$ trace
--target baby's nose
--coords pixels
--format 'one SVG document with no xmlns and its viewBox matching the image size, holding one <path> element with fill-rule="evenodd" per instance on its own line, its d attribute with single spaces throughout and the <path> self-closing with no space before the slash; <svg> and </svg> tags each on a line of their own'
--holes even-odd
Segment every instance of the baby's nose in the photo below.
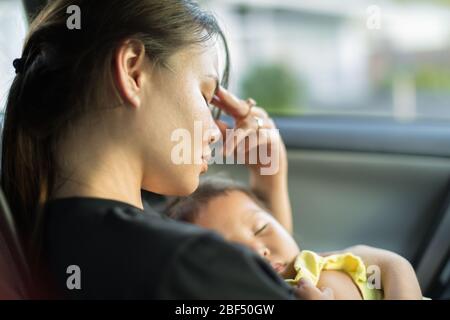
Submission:
<svg viewBox="0 0 450 320">
<path fill-rule="evenodd" d="M 268 258 L 269 257 L 271 252 L 270 251 L 268 248 L 264 247 L 261 251 L 261 256 L 265 258 Z"/>
</svg>

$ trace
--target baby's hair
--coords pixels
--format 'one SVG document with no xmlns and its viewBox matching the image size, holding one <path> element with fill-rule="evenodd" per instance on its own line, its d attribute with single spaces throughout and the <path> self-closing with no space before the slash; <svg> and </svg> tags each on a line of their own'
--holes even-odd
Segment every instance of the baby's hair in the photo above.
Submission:
<svg viewBox="0 0 450 320">
<path fill-rule="evenodd" d="M 192 223 L 194 224 L 202 208 L 215 198 L 227 195 L 231 192 L 236 191 L 244 193 L 253 200 L 260 206 L 265 209 L 267 208 L 261 199 L 245 185 L 227 178 L 219 177 L 209 177 L 201 181 L 201 182 L 196 191 L 192 194 L 186 197 L 173 197 L 169 198 L 167 206 L 164 213 L 171 218 L 177 220 Z"/>
</svg>

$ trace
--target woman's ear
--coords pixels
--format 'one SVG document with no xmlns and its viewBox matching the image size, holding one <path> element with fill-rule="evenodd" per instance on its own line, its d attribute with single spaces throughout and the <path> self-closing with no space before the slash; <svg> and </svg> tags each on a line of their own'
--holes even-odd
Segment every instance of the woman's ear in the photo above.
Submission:
<svg viewBox="0 0 450 320">
<path fill-rule="evenodd" d="M 136 108 L 140 107 L 142 101 L 144 80 L 144 70 L 146 59 L 145 45 L 141 41 L 137 40 L 125 40 L 116 51 L 114 59 L 114 75 L 117 89 L 124 102 Z"/>
</svg>

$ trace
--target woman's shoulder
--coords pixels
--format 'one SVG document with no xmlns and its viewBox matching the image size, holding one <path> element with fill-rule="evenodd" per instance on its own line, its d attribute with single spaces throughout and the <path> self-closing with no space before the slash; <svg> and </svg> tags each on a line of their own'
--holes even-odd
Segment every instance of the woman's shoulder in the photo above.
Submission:
<svg viewBox="0 0 450 320">
<path fill-rule="evenodd" d="M 77 298 L 191 298 L 275 298 L 289 297 L 289 292 L 281 281 L 265 262 L 248 249 L 226 242 L 221 236 L 193 225 L 164 218 L 157 213 L 145 211 L 129 206 L 108 202 L 88 206 L 66 202 L 65 206 L 52 204 L 48 211 L 45 236 L 45 251 L 52 274 L 56 275 L 57 286 L 70 296 Z M 83 287 L 81 291 L 66 290 L 68 276 L 67 269 L 72 264 L 81 270 Z"/>
<path fill-rule="evenodd" d="M 121 294 L 126 294 L 130 287 L 134 288 L 132 297 L 152 297 L 166 269 L 180 252 L 180 248 L 193 239 L 204 236 L 208 232 L 194 226 L 175 222 L 164 218 L 157 213 L 144 211 L 129 205 L 108 200 L 98 199 L 71 198 L 58 200 L 48 204 L 44 213 L 43 244 L 44 258 L 57 283 L 57 287 L 71 296 L 79 297 L 122 298 Z M 84 287 L 81 291 L 67 291 L 65 287 L 68 276 L 68 271 L 74 268 L 81 271 Z M 137 287 L 142 288 L 153 288 L 152 292 L 135 291 Z M 109 288 L 114 290 L 105 291 L 101 288 Z"/>
<path fill-rule="evenodd" d="M 53 243 L 66 243 L 73 246 L 84 243 L 90 243 L 89 249 L 94 249 L 102 244 L 108 246 L 117 245 L 117 250 L 131 244 L 136 252 L 139 248 L 146 250 L 156 246 L 160 248 L 165 248 L 172 253 L 176 247 L 180 246 L 189 239 L 206 236 L 210 232 L 190 224 L 174 221 L 148 208 L 145 211 L 131 205 L 122 202 L 106 199 L 82 198 L 68 198 L 54 201 L 48 204 L 45 214 L 45 234 L 47 238 L 53 238 Z"/>
</svg>

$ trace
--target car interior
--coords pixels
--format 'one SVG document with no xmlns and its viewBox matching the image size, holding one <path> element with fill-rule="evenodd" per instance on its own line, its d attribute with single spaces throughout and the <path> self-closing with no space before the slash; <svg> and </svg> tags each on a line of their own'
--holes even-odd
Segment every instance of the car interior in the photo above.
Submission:
<svg viewBox="0 0 450 320">
<path fill-rule="evenodd" d="M 301 248 L 311 248 L 319 252 L 341 249 L 358 244 L 364 244 L 394 251 L 408 259 L 416 271 L 424 296 L 434 299 L 450 299 L 450 117 L 417 117 L 411 120 L 364 115 L 324 113 L 283 116 L 273 112 L 273 117 L 287 148 L 289 165 L 289 190 L 294 216 L 294 235 Z M 31 281 L 29 271 L 16 232 L 13 220 L 14 212 L 10 212 L 2 193 L 0 193 L 0 283 L 1 299 L 20 299 L 28 297 L 27 289 Z M 207 175 L 224 174 L 235 180 L 246 183 L 249 177 L 245 166 L 229 166 L 213 165 Z M 30 19 L 46 2 L 46 0 L 23 0 L 23 14 Z M 143 197 L 147 205 L 156 208 L 162 208 L 165 200 L 162 196 L 143 191 Z M 248 13 L 253 9 L 242 5 L 243 1 L 236 1 L 236 11 L 243 15 L 255 16 L 266 8 L 256 8 L 254 13 Z M 308 13 L 302 13 L 302 17 L 309 19 Z M 450 100 L 446 100 L 446 106 L 450 108 Z M 319 13 L 312 13 L 315 19 Z M 220 5 L 217 10 L 220 14 Z"/>
</svg>

